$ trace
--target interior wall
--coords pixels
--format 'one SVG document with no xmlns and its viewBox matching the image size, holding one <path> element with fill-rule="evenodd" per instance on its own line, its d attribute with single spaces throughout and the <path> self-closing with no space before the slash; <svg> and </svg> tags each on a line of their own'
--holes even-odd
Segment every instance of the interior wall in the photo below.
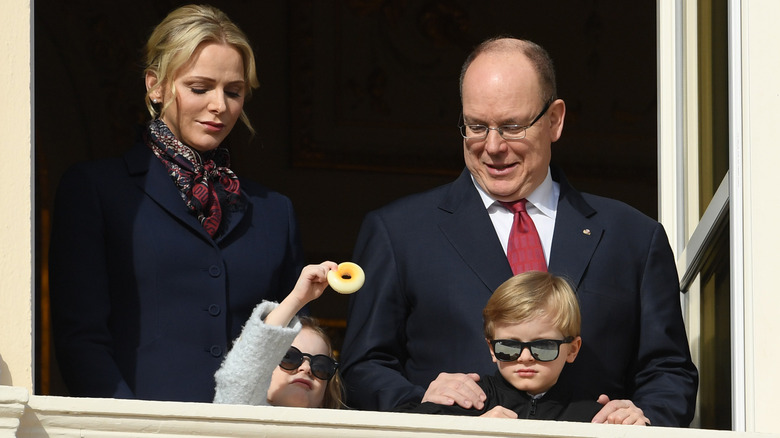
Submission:
<svg viewBox="0 0 780 438">
<path fill-rule="evenodd" d="M 255 179 L 291 197 L 298 214 L 307 262 L 349 260 L 364 213 L 403 196 L 449 182 L 462 168 L 462 147 L 456 124 L 460 109 L 457 84 L 460 65 L 470 49 L 484 38 L 503 33 L 536 41 L 549 50 L 556 64 L 560 95 L 568 104 L 563 138 L 553 146 L 553 157 L 577 189 L 620 199 L 655 218 L 657 202 L 655 1 L 581 0 L 564 3 L 458 0 L 349 2 L 212 0 L 246 31 L 255 48 L 261 85 L 245 108 L 259 135 L 250 141 L 246 132 L 238 131 L 231 142 L 233 168 L 240 176 Z M 38 359 L 46 357 L 45 260 L 51 202 L 60 176 L 69 165 L 82 160 L 119 155 L 130 147 L 148 116 L 143 104 L 142 47 L 150 31 L 170 10 L 185 2 L 169 0 L 118 0 L 111 2 L 37 0 L 34 13 L 35 51 L 36 217 L 41 219 L 36 234 L 36 285 L 39 320 Z M 337 322 L 346 316 L 347 298 L 327 293 L 311 307 L 315 316 Z M 56 370 L 44 368 L 39 380 L 55 374 L 50 386 L 57 393 Z"/>
</svg>

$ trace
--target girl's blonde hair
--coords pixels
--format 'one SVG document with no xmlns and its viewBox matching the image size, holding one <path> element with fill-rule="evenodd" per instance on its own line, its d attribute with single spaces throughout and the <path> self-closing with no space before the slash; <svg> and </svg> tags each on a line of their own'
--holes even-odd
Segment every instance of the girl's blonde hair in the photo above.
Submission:
<svg viewBox="0 0 780 438">
<path fill-rule="evenodd" d="M 495 326 L 501 324 L 518 324 L 543 315 L 548 315 L 564 337 L 574 337 L 580 335 L 581 323 L 581 316 L 578 301 L 574 290 L 566 280 L 546 272 L 534 271 L 529 271 L 512 277 L 495 290 L 483 311 L 483 323 L 485 337 L 492 340 L 495 332 Z"/>
<path fill-rule="evenodd" d="M 206 5 L 186 5 L 173 10 L 153 31 L 146 45 L 146 66 L 144 72 L 145 76 L 150 73 L 156 77 L 158 81 L 146 92 L 145 103 L 152 118 L 161 117 L 171 102 L 166 103 L 159 111 L 152 103 L 150 95 L 166 84 L 170 84 L 170 92 L 175 97 L 177 92 L 174 85 L 175 74 L 184 66 L 203 43 L 217 43 L 230 45 L 238 50 L 242 57 L 244 69 L 244 79 L 246 84 L 245 95 L 247 99 L 251 96 L 252 89 L 259 87 L 256 70 L 255 57 L 247 36 L 219 9 Z M 243 109 L 240 118 L 253 136 L 255 132 Z"/>
<path fill-rule="evenodd" d="M 337 409 L 345 407 L 344 400 L 344 384 L 337 369 L 335 374 L 327 383 L 325 394 L 323 400 L 322 407 L 325 408 Z M 329 337 L 318 323 L 316 319 L 306 316 L 298 316 L 303 328 L 307 328 L 313 331 L 323 339 L 328 349 L 328 356 L 334 357 L 332 344 Z"/>
</svg>

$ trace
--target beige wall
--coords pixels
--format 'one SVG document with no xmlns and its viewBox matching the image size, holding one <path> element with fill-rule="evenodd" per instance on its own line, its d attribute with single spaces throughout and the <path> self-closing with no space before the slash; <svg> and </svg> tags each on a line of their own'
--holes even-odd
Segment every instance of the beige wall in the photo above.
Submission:
<svg viewBox="0 0 780 438">
<path fill-rule="evenodd" d="M 780 168 L 780 82 L 780 27 L 777 22 L 780 12 L 780 2 L 773 0 L 742 0 L 742 104 L 743 192 L 744 206 L 742 217 L 744 223 L 745 355 L 746 419 L 747 429 L 761 432 L 780 431 L 780 418 L 777 414 L 778 398 L 780 391 L 780 374 L 776 371 L 780 360 L 780 350 L 777 346 L 777 338 L 780 333 L 778 271 L 780 240 L 778 229 L 780 222 L 780 196 L 777 185 Z"/>
<path fill-rule="evenodd" d="M 33 206 L 31 119 L 31 7 L 30 2 L 25 0 L 5 0 L 0 15 L 0 81 L 3 91 L 0 108 L 0 117 L 3 127 L 0 137 L 0 150 L 2 154 L 0 161 L 0 198 L 2 213 L 0 221 L 0 240 L 2 247 L 0 254 L 0 384 L 18 386 L 32 389 L 33 380 L 32 357 L 33 322 L 32 313 L 32 275 L 33 257 L 32 248 Z"/>
</svg>

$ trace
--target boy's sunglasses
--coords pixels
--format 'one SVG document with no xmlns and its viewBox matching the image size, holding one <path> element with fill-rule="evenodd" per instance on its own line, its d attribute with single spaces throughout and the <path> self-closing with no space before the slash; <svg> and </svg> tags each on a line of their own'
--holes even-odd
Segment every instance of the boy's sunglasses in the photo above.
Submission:
<svg viewBox="0 0 780 438">
<path fill-rule="evenodd" d="M 552 361 L 558 358 L 560 345 L 565 343 L 569 343 L 573 341 L 574 337 L 567 337 L 562 340 L 546 339 L 537 340 L 529 342 L 521 342 L 516 340 L 506 339 L 496 339 L 490 341 L 497 360 L 505 362 L 515 361 L 521 356 L 524 349 L 528 348 L 535 360 L 545 362 Z"/>
<path fill-rule="evenodd" d="M 291 346 L 281 361 L 279 365 L 282 369 L 289 370 L 295 370 L 302 364 L 305 358 L 309 358 L 311 374 L 315 377 L 321 380 L 329 380 L 334 376 L 339 365 L 335 360 L 328 356 L 321 354 L 313 355 L 302 352 L 294 346 Z"/>
</svg>

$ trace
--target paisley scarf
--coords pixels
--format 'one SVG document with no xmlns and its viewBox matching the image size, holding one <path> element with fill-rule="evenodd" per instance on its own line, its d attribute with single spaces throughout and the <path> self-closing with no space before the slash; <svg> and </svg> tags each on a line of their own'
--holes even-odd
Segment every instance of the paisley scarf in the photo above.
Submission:
<svg viewBox="0 0 780 438">
<path fill-rule="evenodd" d="M 147 145 L 165 166 L 190 211 L 197 216 L 200 223 L 213 239 L 217 234 L 223 222 L 223 208 L 241 209 L 244 205 L 244 201 L 240 193 L 240 185 L 237 176 L 229 168 L 230 164 L 229 151 L 224 148 L 217 148 L 201 155 L 177 139 L 162 120 L 155 118 L 149 125 L 144 137 Z"/>
</svg>

